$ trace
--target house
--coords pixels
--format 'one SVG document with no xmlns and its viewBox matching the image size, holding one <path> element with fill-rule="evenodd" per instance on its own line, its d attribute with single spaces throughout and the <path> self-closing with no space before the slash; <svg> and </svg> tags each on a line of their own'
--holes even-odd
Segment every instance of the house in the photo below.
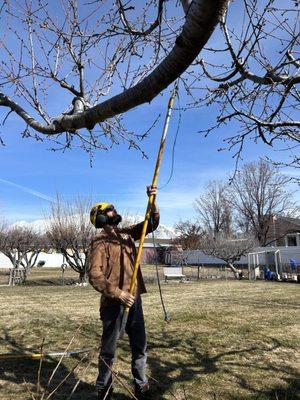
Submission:
<svg viewBox="0 0 300 400">
<path fill-rule="evenodd" d="M 264 267 L 270 268 L 273 271 L 282 279 L 288 277 L 293 280 L 298 279 L 298 275 L 300 278 L 300 219 L 280 216 L 273 216 L 268 237 L 270 241 L 267 246 L 254 249 L 248 256 L 248 262 L 249 272 L 253 278 L 262 277 Z"/>
<path fill-rule="evenodd" d="M 144 242 L 143 247 L 141 262 L 145 264 L 155 264 L 156 262 L 160 263 L 164 263 L 166 249 L 170 247 L 171 245 L 171 239 L 164 239 L 156 238 L 153 243 L 152 238 L 146 238 Z M 136 246 L 138 249 L 138 242 L 136 242 Z"/>
<path fill-rule="evenodd" d="M 279 279 L 288 280 L 290 279 L 294 281 L 300 278 L 300 219 L 288 217 L 276 216 L 271 218 L 268 238 L 269 242 L 268 246 L 255 248 L 248 254 L 240 258 L 236 263 L 239 268 L 248 265 L 249 277 L 255 279 L 263 276 L 264 268 L 269 268 L 276 273 Z M 201 250 L 193 250 L 179 252 L 175 249 L 171 248 L 166 257 L 166 263 L 173 264 L 174 260 L 178 258 L 178 252 L 181 257 L 181 262 L 192 265 L 221 266 L 227 263 L 215 257 L 205 255 Z"/>
<path fill-rule="evenodd" d="M 293 247 L 300 246 L 300 219 L 296 218 L 277 216 L 274 215 L 272 219 L 272 226 L 270 230 L 269 237 L 271 246 L 288 247 Z"/>
<path fill-rule="evenodd" d="M 147 264 L 164 263 L 164 257 L 165 249 L 171 245 L 171 239 L 162 239 L 156 238 L 153 244 L 152 238 L 146 238 L 143 247 L 141 263 Z M 47 252 L 42 252 L 38 255 L 37 262 L 45 262 L 42 264 L 46 267 L 62 267 L 60 266 L 66 262 L 63 255 L 57 252 L 53 251 Z M 10 261 L 4 254 L 0 252 L 0 268 L 8 269 L 13 267 Z M 136 248 L 138 248 L 139 242 L 135 242 Z"/>
</svg>

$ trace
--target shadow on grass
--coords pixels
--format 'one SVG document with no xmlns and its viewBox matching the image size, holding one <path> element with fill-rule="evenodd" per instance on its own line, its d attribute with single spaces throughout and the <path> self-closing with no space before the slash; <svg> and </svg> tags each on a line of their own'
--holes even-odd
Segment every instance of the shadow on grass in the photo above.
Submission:
<svg viewBox="0 0 300 400">
<path fill-rule="evenodd" d="M 27 286 L 64 286 L 75 285 L 77 282 L 78 284 L 78 278 L 77 280 L 73 278 L 68 278 L 64 280 L 64 284 L 61 279 L 62 278 L 44 278 L 42 279 L 35 279 L 37 280 L 31 279 L 29 279 L 22 285 Z"/>
<path fill-rule="evenodd" d="M 165 398 L 165 394 L 170 398 L 176 398 L 176 388 L 186 389 L 186 394 L 178 395 L 180 399 L 215 400 L 290 400 L 296 399 L 299 389 L 299 377 L 296 370 L 284 364 L 277 366 L 270 362 L 262 365 L 253 364 L 250 360 L 253 356 L 263 353 L 265 358 L 281 346 L 280 342 L 273 338 L 271 345 L 258 344 L 250 347 L 224 351 L 214 355 L 200 349 L 201 341 L 196 335 L 188 339 L 181 339 L 174 333 L 164 335 L 154 334 L 148 342 L 150 355 L 148 362 L 152 375 L 157 381 L 155 391 L 156 395 L 155 399 Z M 282 384 L 268 388 L 267 385 L 263 390 L 259 390 L 250 384 L 245 377 L 246 368 L 255 368 L 255 373 L 257 373 L 256 382 L 262 381 L 266 378 L 266 386 L 269 378 L 284 373 L 285 378 L 281 378 Z M 217 394 L 218 387 L 214 387 L 215 379 L 225 380 L 230 378 L 234 380 L 231 392 Z M 205 393 L 201 396 L 202 385 L 201 378 L 211 375 L 211 385 L 210 394 Z M 166 356 L 162 355 L 165 350 Z M 205 379 L 207 385 L 209 380 Z"/>
<path fill-rule="evenodd" d="M 199 336 L 195 335 L 191 337 L 182 339 L 173 332 L 164 335 L 154 333 L 148 342 L 150 355 L 148 362 L 151 375 L 157 382 L 150 380 L 155 400 L 159 400 L 167 398 L 180 399 L 217 400 L 296 400 L 299 389 L 299 382 L 296 371 L 285 364 L 280 365 L 269 362 L 265 364 L 254 365 L 250 358 L 263 352 L 266 360 L 269 354 L 280 347 L 282 343 L 272 338 L 272 344 L 266 345 L 261 344 L 212 354 L 201 350 L 201 344 Z M 39 361 L 23 358 L 15 360 L 1 360 L 0 369 L 0 379 L 7 384 L 11 382 L 22 387 L 18 389 L 16 394 L 8 391 L 15 389 L 9 385 L 3 386 L 4 393 L 12 398 L 30 399 L 30 395 L 26 391 L 24 379 L 34 392 L 36 391 Z M 78 376 L 72 371 L 72 367 L 80 360 L 80 354 L 71 359 L 64 359 L 57 372 L 51 384 L 52 390 L 69 374 L 68 378 L 53 397 L 56 400 L 66 400 L 77 382 Z M 245 368 L 255 368 L 255 372 L 258 376 L 255 381 L 267 379 L 280 373 L 282 383 L 268 387 L 268 382 L 263 390 L 258 390 L 245 375 Z M 96 400 L 97 398 L 94 385 L 81 382 L 71 399 L 78 400 Z M 27 351 L 22 344 L 22 340 L 16 340 L 6 331 L 2 331 L 1 341 L 5 342 L 6 348 L 10 347 L 10 352 L 16 354 L 23 354 Z M 49 357 L 42 362 L 41 388 L 46 388 L 47 382 L 59 359 Z M 215 378 L 224 380 L 232 378 L 234 382 L 226 393 L 222 393 L 218 387 L 214 386 Z M 113 400 L 128 400 L 131 396 L 121 393 L 114 393 Z M 212 386 L 207 390 L 202 384 L 201 378 L 211 376 L 211 381 L 206 379 L 206 383 Z M 127 343 L 121 342 L 120 346 L 126 353 L 126 361 L 129 356 Z M 186 387 L 186 398 L 183 393 Z M 281 372 L 285 373 L 283 378 Z M 177 390 L 182 390 L 182 394 Z"/>
<path fill-rule="evenodd" d="M 36 393 L 38 377 L 39 361 L 28 358 L 19 358 L 17 359 L 1 359 L 0 370 L 0 379 L 7 384 L 12 383 L 19 385 L 18 393 L 22 394 L 22 399 L 31 399 L 30 395 L 26 388 L 27 385 L 34 393 Z M 47 383 L 53 371 L 57 365 L 59 358 L 48 357 L 44 359 L 42 363 L 41 382 L 41 389 L 47 389 L 47 393 L 49 393 L 58 386 L 61 381 L 69 374 L 68 378 L 57 391 L 53 397 L 56 400 L 66 400 L 70 394 L 78 379 L 74 372 L 71 372 L 73 366 L 79 362 L 82 355 L 77 355 L 71 359 L 64 360 L 59 367 L 48 389 Z M 14 339 L 8 332 L 4 330 L 1 336 L 1 342 L 5 342 L 6 347 L 10 348 L 10 354 L 21 355 L 28 354 L 28 350 L 23 347 L 22 342 Z M 97 400 L 95 386 L 81 381 L 78 387 L 71 399 L 77 400 L 86 399 Z M 3 394 L 13 396 L 10 398 L 18 398 L 18 394 L 8 392 L 9 385 L 5 385 L 0 391 L 4 390 Z M 83 365 L 86 365 L 87 361 L 83 361 Z M 35 349 L 34 354 L 40 351 Z M 68 367 L 65 365 L 68 363 Z"/>
<path fill-rule="evenodd" d="M 230 398 L 233 400 L 254 400 L 252 399 L 259 400 L 295 400 L 299 399 L 300 391 L 300 377 L 295 376 L 291 378 L 285 378 L 283 384 L 277 385 L 271 388 L 266 388 L 258 392 L 257 389 L 253 388 L 248 382 L 241 378 L 240 379 L 239 383 L 241 387 L 246 389 L 253 393 L 242 397 L 234 395 Z"/>
<path fill-rule="evenodd" d="M 27 385 L 35 396 L 37 390 L 38 374 L 40 361 L 24 357 L 16 359 L 1 359 L 0 368 L 0 380 L 5 382 L 3 389 L 0 384 L 0 390 L 8 398 L 20 398 L 28 400 L 32 399 L 26 387 Z M 55 393 L 51 399 L 56 400 L 67 400 L 75 385 L 78 379 L 76 373 L 72 372 L 72 368 L 80 361 L 82 354 L 69 358 L 65 358 L 59 367 L 49 387 L 47 387 L 47 383 L 60 358 L 48 356 L 42 361 L 41 380 L 40 384 L 42 391 L 47 389 L 46 399 L 48 394 L 55 388 L 69 375 L 67 379 Z M 9 354 L 18 355 L 23 355 L 30 352 L 27 348 L 23 347 L 22 340 L 17 340 L 10 335 L 8 331 L 4 329 L 0 337 L 0 343 L 3 342 L 8 349 Z M 75 392 L 70 399 L 75 400 L 97 400 L 97 395 L 95 385 L 81 381 Z M 128 394 L 114 392 L 113 400 L 128 400 L 132 397 Z M 19 386 L 16 393 L 16 387 L 9 387 L 9 382 Z M 39 349 L 35 349 L 32 353 L 39 353 Z M 87 364 L 88 360 L 83 363 L 84 368 Z M 126 380 L 126 376 L 121 377 Z M 96 364 L 98 360 L 96 357 Z M 2 398 L 0 393 L 0 399 Z"/>
<path fill-rule="evenodd" d="M 0 365 L 0 381 L 2 381 L 3 387 L 0 383 L 0 399 L 2 399 L 1 392 L 6 398 L 13 399 L 17 399 L 28 400 L 32 399 L 27 388 L 28 386 L 36 399 L 41 398 L 35 395 L 37 391 L 38 375 L 40 360 L 36 359 L 26 358 L 25 354 L 29 354 L 31 351 L 23 345 L 21 338 L 16 339 L 5 329 L 3 329 L 0 336 L 0 343 L 6 345 L 8 355 L 19 356 L 23 356 L 17 359 L 1 358 Z M 67 400 L 75 385 L 78 379 L 77 371 L 73 372 L 72 369 L 80 360 L 82 355 L 75 355 L 71 358 L 64 358 L 49 386 L 47 384 L 50 377 L 57 365 L 60 357 L 56 357 L 46 356 L 42 363 L 40 382 L 41 392 L 46 391 L 45 399 L 68 375 L 67 379 L 55 393 L 51 399 L 56 400 Z M 97 395 L 95 385 L 81 381 L 75 392 L 70 399 L 75 400 L 97 400 Z M 128 394 L 118 393 L 116 388 L 113 398 L 115 400 L 128 400 L 132 397 Z M 31 353 L 38 354 L 40 349 L 33 349 Z M 128 377 L 121 375 L 121 379 L 128 380 Z M 83 362 L 83 368 L 87 365 L 88 360 Z M 130 355 L 126 351 L 126 358 Z M 46 347 L 43 351 L 47 352 Z M 99 360 L 96 358 L 95 363 Z M 10 383 L 14 386 L 9 385 Z"/>
</svg>

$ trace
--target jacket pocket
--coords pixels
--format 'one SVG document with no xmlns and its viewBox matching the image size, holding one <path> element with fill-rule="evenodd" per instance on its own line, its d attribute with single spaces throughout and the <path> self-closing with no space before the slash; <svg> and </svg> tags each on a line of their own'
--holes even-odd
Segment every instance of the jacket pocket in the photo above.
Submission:
<svg viewBox="0 0 300 400">
<path fill-rule="evenodd" d="M 105 243 L 105 260 L 102 261 L 105 263 L 105 276 L 108 280 L 111 275 L 112 271 L 112 264 L 110 254 L 110 245 L 109 243 Z"/>
</svg>

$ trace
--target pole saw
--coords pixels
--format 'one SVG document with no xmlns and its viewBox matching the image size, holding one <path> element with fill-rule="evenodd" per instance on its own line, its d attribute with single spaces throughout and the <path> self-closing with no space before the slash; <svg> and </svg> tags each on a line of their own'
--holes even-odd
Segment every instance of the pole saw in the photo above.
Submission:
<svg viewBox="0 0 300 400">
<path fill-rule="evenodd" d="M 152 181 L 152 187 L 157 187 L 159 171 L 164 150 L 168 128 L 172 110 L 173 109 L 174 101 L 178 91 L 178 81 L 176 81 L 168 103 L 168 107 L 159 149 L 156 162 L 154 173 Z M 141 236 L 137 253 L 134 264 L 134 269 L 133 274 L 131 279 L 130 290 L 130 294 L 134 294 L 138 271 L 140 264 L 143 246 L 150 218 L 151 212 L 155 199 L 156 195 L 150 195 L 148 201 Z M 130 307 L 126 306 L 125 305 L 124 310 L 120 333 L 120 337 L 122 338 L 124 334 L 128 318 Z"/>
</svg>

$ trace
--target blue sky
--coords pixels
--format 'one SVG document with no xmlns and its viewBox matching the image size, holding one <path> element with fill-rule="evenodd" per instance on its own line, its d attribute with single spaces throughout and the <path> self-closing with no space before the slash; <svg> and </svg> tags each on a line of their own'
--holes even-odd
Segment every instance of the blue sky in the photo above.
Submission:
<svg viewBox="0 0 300 400">
<path fill-rule="evenodd" d="M 145 187 L 151 181 L 163 123 L 163 118 L 143 145 L 149 157 L 143 160 L 139 151 L 127 150 L 127 144 L 120 144 L 108 152 L 97 152 L 94 157 L 93 167 L 90 168 L 88 155 L 75 149 L 63 153 L 46 150 L 50 146 L 30 139 L 21 139 L 17 133 L 22 130 L 22 123 L 16 118 L 12 118 L 5 128 L 6 144 L 1 150 L 0 169 L 0 212 L 11 221 L 22 220 L 30 221 L 44 217 L 50 203 L 46 198 L 54 197 L 57 192 L 70 201 L 79 194 L 83 196 L 92 196 L 94 201 L 108 201 L 116 204 L 121 211 L 125 210 L 132 214 L 144 214 L 146 204 Z M 180 219 L 191 218 L 194 214 L 193 203 L 209 179 L 225 179 L 234 170 L 235 162 L 230 152 L 217 152 L 220 145 L 220 139 L 226 135 L 226 131 L 220 131 L 205 139 L 197 132 L 195 120 L 207 121 L 208 116 L 204 110 L 183 112 L 175 153 L 173 176 L 169 184 L 160 191 L 158 198 L 162 214 L 161 223 L 171 225 Z M 165 111 L 166 106 L 165 102 L 155 101 L 150 105 L 144 106 L 127 114 L 128 125 L 133 129 L 143 130 L 153 122 L 153 114 Z M 171 122 L 158 185 L 163 186 L 168 179 L 171 170 L 172 148 L 178 121 L 178 111 L 174 111 Z M 244 162 L 253 161 L 271 152 L 263 143 L 256 144 L 248 143 L 243 155 Z"/>
<path fill-rule="evenodd" d="M 114 203 L 121 212 L 125 210 L 131 214 L 144 214 L 147 201 L 144 187 L 151 182 L 158 147 L 168 98 L 171 88 L 168 88 L 162 96 L 158 96 L 150 105 L 145 105 L 127 113 L 125 117 L 127 127 L 138 132 L 144 132 L 149 128 L 158 114 L 162 116 L 150 135 L 142 144 L 149 158 L 144 160 L 137 150 L 128 150 L 128 145 L 120 144 L 107 152 L 97 151 L 94 156 L 93 167 L 90 167 L 88 155 L 75 148 L 64 153 L 49 151 L 50 144 L 21 138 L 20 134 L 24 128 L 24 124 L 17 116 L 11 115 L 4 126 L 0 130 L 6 145 L 0 148 L 0 213 L 9 221 L 24 220 L 31 221 L 45 217 L 51 200 L 58 193 L 70 200 L 79 194 L 83 196 L 92 196 L 93 201 L 108 201 Z M 195 214 L 193 207 L 194 200 L 201 192 L 205 184 L 212 179 L 226 179 L 235 167 L 235 161 L 228 151 L 219 152 L 218 148 L 222 147 L 222 139 L 229 134 L 224 127 L 207 138 L 197 133 L 200 127 L 205 126 L 214 120 L 214 108 L 191 110 L 182 113 L 182 119 L 175 152 L 175 159 L 173 176 L 169 184 L 159 192 L 158 200 L 161 210 L 161 222 L 166 225 L 172 225 L 180 219 L 192 218 Z M 179 113 L 175 110 L 172 115 L 166 147 L 159 179 L 160 187 L 166 182 L 170 174 L 172 157 L 172 147 L 178 122 Z M 243 162 L 255 161 L 267 155 L 279 159 L 287 159 L 287 153 L 277 153 L 262 143 L 255 144 L 248 142 L 243 154 Z M 64 99 L 56 96 L 50 99 L 62 112 L 67 105 L 58 103 Z M 5 114 L 0 108 L 0 117 Z"/>
</svg>

